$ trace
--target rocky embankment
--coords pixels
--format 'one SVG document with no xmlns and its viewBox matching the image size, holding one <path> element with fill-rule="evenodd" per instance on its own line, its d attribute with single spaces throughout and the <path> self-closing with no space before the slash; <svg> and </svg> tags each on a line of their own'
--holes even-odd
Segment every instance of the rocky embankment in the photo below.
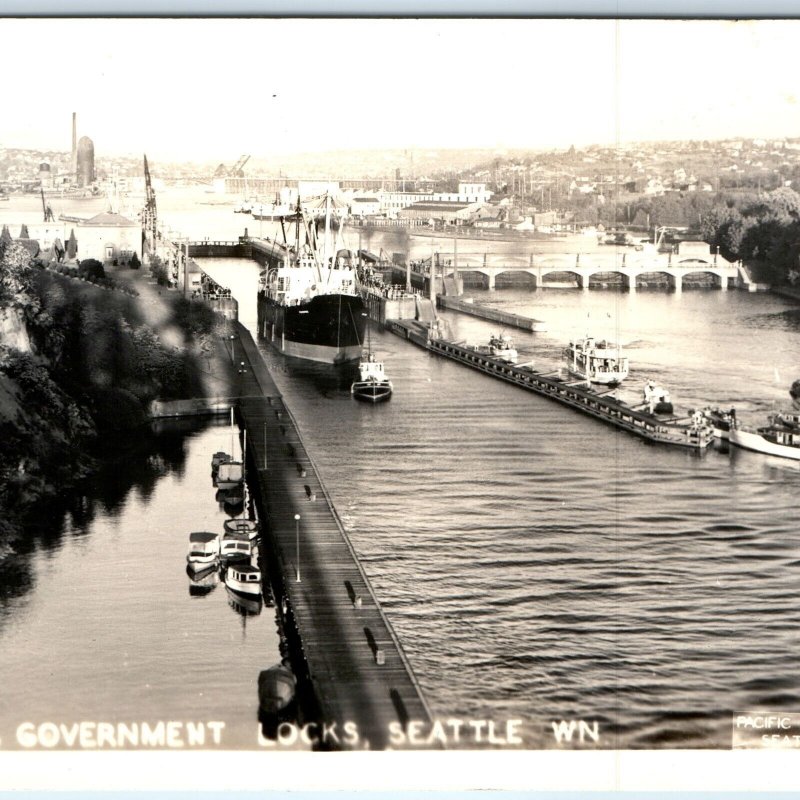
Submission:
<svg viewBox="0 0 800 800">
<path fill-rule="evenodd" d="M 123 449 L 149 421 L 148 410 L 152 401 L 230 395 L 231 367 L 220 342 L 227 323 L 209 309 L 149 283 L 146 270 L 120 270 L 114 280 L 129 291 L 119 291 L 31 265 L 30 255 L 17 245 L 5 243 L 0 252 L 0 442 L 0 549 L 22 533 L 21 522 L 32 505 L 43 498 L 59 496 L 92 473 L 109 449 Z"/>
</svg>

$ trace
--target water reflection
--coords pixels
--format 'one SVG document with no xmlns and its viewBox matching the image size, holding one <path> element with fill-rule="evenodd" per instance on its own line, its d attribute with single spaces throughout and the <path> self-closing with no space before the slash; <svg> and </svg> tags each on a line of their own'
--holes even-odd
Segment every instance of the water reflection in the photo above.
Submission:
<svg viewBox="0 0 800 800">
<path fill-rule="evenodd" d="M 291 381 L 305 384 L 306 390 L 313 389 L 320 397 L 327 398 L 344 393 L 349 395 L 352 383 L 359 375 L 357 363 L 335 365 L 313 362 L 291 357 L 283 356 L 266 341 L 262 339 L 259 343 L 263 355 L 271 372 L 277 372 L 291 376 Z"/>
<path fill-rule="evenodd" d="M 217 563 L 213 563 L 204 569 L 196 571 L 188 564 L 186 570 L 189 580 L 189 594 L 193 597 L 203 597 L 211 593 L 219 583 L 219 569 Z"/>
<path fill-rule="evenodd" d="M 236 592 L 227 585 L 225 587 L 229 606 L 240 615 L 244 617 L 260 615 L 263 605 L 263 601 L 261 597 L 255 596 L 244 596 Z"/>
<path fill-rule="evenodd" d="M 80 483 L 75 490 L 40 503 L 33 507 L 23 522 L 23 534 L 0 559 L 0 612 L 10 598 L 21 598 L 35 587 L 31 560 L 39 552 L 56 553 L 67 540 L 77 541 L 85 537 L 98 516 L 116 519 L 121 515 L 132 493 L 145 500 L 150 498 L 159 480 L 171 473 L 181 474 L 186 465 L 186 436 L 201 431 L 208 423 L 198 420 L 185 420 L 178 422 L 156 423 L 133 436 L 102 445 L 98 454 L 102 464 L 98 472 Z"/>
</svg>

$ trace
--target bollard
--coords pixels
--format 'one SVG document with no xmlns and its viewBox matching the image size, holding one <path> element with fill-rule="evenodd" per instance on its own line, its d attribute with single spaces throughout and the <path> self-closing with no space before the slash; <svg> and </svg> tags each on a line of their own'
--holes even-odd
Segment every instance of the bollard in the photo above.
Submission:
<svg viewBox="0 0 800 800">
<path fill-rule="evenodd" d="M 309 485 L 305 485 L 304 487 L 307 496 L 310 501 L 315 501 L 316 499 L 316 493 L 312 491 L 311 487 Z"/>
<path fill-rule="evenodd" d="M 354 600 L 353 603 L 354 608 L 358 609 L 362 607 L 362 599 L 360 595 L 357 595 Z"/>
<path fill-rule="evenodd" d="M 385 652 L 381 649 L 377 649 L 375 652 L 375 661 L 377 665 L 385 665 Z"/>
<path fill-rule="evenodd" d="M 299 463 L 295 466 L 297 466 L 297 470 L 300 477 L 306 477 L 306 471 L 302 464 Z"/>
</svg>

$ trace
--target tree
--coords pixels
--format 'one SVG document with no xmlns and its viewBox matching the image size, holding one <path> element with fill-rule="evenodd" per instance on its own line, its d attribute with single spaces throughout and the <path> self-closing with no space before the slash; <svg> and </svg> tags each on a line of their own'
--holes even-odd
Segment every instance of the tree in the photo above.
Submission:
<svg viewBox="0 0 800 800">
<path fill-rule="evenodd" d="M 19 238 L 23 238 L 26 239 L 30 238 L 28 230 L 27 225 L 23 223 L 20 231 Z"/>
<path fill-rule="evenodd" d="M 131 269 L 140 269 L 141 263 L 137 253 L 134 252 L 130 260 L 129 265 Z"/>
<path fill-rule="evenodd" d="M 30 267 L 32 259 L 31 254 L 21 243 L 13 242 L 4 245 L 0 254 L 0 302 L 16 298 L 29 289 Z"/>
<path fill-rule="evenodd" d="M 89 258 L 81 261 L 79 265 L 78 275 L 88 280 L 95 280 L 106 277 L 103 265 L 99 260 Z"/>
<path fill-rule="evenodd" d="M 67 243 L 67 256 L 68 260 L 74 260 L 76 256 L 77 252 L 77 241 L 74 233 L 74 229 L 71 229 L 70 237 Z"/>
</svg>

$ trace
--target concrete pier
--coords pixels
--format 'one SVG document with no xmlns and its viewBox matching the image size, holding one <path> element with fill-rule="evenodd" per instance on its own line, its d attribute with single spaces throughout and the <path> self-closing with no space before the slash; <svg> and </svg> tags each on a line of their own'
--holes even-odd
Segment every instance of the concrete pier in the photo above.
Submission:
<svg viewBox="0 0 800 800">
<path fill-rule="evenodd" d="M 297 644 L 317 706 L 320 724 L 335 725 L 339 741 L 327 741 L 326 746 L 336 749 L 384 749 L 392 746 L 391 725 L 404 730 L 412 720 L 430 725 L 431 716 L 415 676 L 399 642 L 376 597 L 291 416 L 282 399 L 249 332 L 237 322 L 235 329 L 239 342 L 235 348 L 239 377 L 239 417 L 247 436 L 248 485 L 253 493 L 260 519 L 267 521 L 266 543 L 283 582 L 280 593 L 285 600 L 284 623 L 296 632 Z M 348 724 L 359 734 L 356 742 L 344 732 Z"/>
<path fill-rule="evenodd" d="M 440 308 L 453 310 L 490 321 L 498 322 L 507 326 L 534 332 L 543 332 L 547 330 L 546 322 L 508 312 L 489 308 L 480 304 L 467 302 L 461 299 L 444 295 L 437 295 L 437 303 Z"/>
</svg>

